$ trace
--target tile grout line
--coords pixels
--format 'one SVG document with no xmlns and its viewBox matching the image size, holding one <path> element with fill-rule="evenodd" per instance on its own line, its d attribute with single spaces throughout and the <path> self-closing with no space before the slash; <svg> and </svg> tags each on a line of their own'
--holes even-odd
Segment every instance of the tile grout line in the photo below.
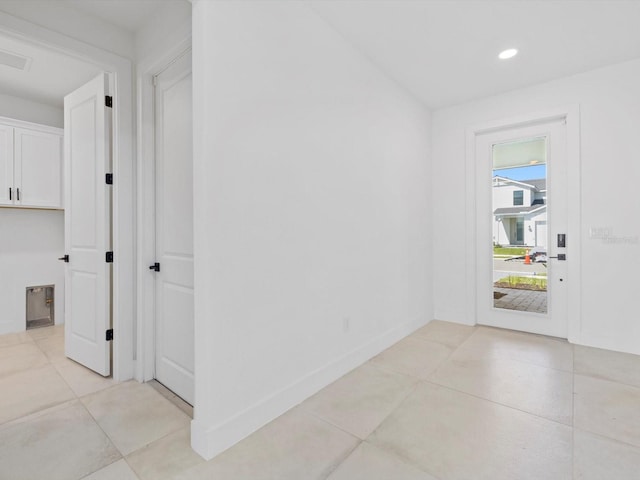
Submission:
<svg viewBox="0 0 640 480">
<path fill-rule="evenodd" d="M 364 441 L 355 436 L 358 440 L 358 442 L 353 449 L 349 450 L 343 457 L 332 466 L 331 465 L 326 473 L 326 475 L 322 474 L 323 475 L 317 479 L 320 480 L 326 480 L 346 461 L 360 446 Z"/>
<path fill-rule="evenodd" d="M 445 358 L 428 374 L 426 378 L 420 377 L 404 372 L 399 372 L 392 367 L 384 364 L 385 362 L 375 363 L 375 365 L 386 371 L 404 375 L 416 379 L 420 382 L 424 382 L 464 394 L 508 408 L 545 420 L 573 428 L 573 409 L 572 412 L 571 425 L 552 419 L 508 405 L 448 386 L 437 383 L 431 379 L 432 375 L 459 350 L 473 351 L 473 349 L 463 346 L 481 329 L 477 329 L 455 348 L 442 343 L 427 339 L 422 339 L 429 343 L 452 348 L 450 354 Z M 509 358 L 510 361 L 514 361 L 524 365 L 537 367 L 570 374 L 573 379 L 575 372 L 543 366 L 534 363 L 517 360 Z M 573 353 L 573 346 L 570 344 L 572 351 L 572 367 L 574 362 Z M 527 335 L 527 332 L 516 332 Z M 547 337 L 542 335 L 537 335 L 541 337 Z M 416 334 L 414 333 L 409 336 Z"/>
<path fill-rule="evenodd" d="M 31 340 L 29 343 L 33 343 L 44 356 L 48 364 L 42 367 L 49 366 L 53 369 L 55 373 L 67 387 L 72 394 L 74 398 L 59 403 L 39 410 L 28 415 L 24 415 L 13 421 L 36 415 L 45 415 L 47 410 L 58 408 L 67 408 L 63 405 L 71 406 L 78 403 L 87 413 L 97 428 L 104 434 L 116 451 L 120 454 L 120 458 L 109 464 L 101 467 L 93 472 L 89 472 L 78 479 L 81 480 L 87 476 L 92 474 L 117 462 L 124 457 L 111 438 L 103 429 L 78 395 L 68 382 L 60 372 L 57 366 L 42 348 L 38 340 L 47 340 L 57 335 L 54 334 L 36 339 L 30 336 Z"/>
<path fill-rule="evenodd" d="M 367 439 L 362 442 L 380 450 L 393 457 L 399 459 L 403 463 L 419 471 L 432 476 L 436 480 L 445 480 L 440 477 L 434 473 L 426 469 L 422 466 L 415 463 L 409 458 L 404 455 L 401 451 L 389 450 L 380 445 L 370 442 Z"/>
<path fill-rule="evenodd" d="M 329 419 L 325 418 L 320 414 L 312 410 L 308 409 L 300 404 L 299 407 L 301 411 L 330 425 L 356 438 L 361 441 L 366 441 L 355 434 L 334 423 Z M 390 411 L 367 436 L 367 438 L 374 432 L 375 432 L 382 423 L 403 404 L 408 397 L 415 392 L 419 382 L 415 382 L 404 396 L 403 396 L 396 402 L 394 404 Z"/>
<path fill-rule="evenodd" d="M 592 431 L 585 428 L 578 427 L 574 427 L 574 430 L 580 431 L 599 438 L 600 439 L 604 440 L 630 448 L 637 451 L 640 455 L 640 445 L 636 445 L 628 442 L 605 435 L 601 433 Z"/>
<path fill-rule="evenodd" d="M 79 399 L 108 390 L 121 385 L 127 382 L 121 382 L 96 392 L 90 393 L 82 397 L 77 398 L 96 424 L 108 439 L 121 456 L 118 460 L 102 467 L 94 472 L 89 473 L 94 473 L 115 463 L 123 459 L 139 480 L 140 477 L 137 472 L 128 461 L 126 458 L 144 449 L 157 442 L 162 440 L 184 428 L 184 426 L 170 432 L 156 439 L 125 455 L 118 447 L 113 440 L 101 426 L 88 409 L 88 407 Z M 152 387 L 148 386 L 154 391 L 163 398 L 168 401 L 169 401 Z M 136 382 L 142 385 L 145 385 L 145 383 Z M 174 405 L 175 408 L 179 409 L 178 407 Z"/>
<path fill-rule="evenodd" d="M 518 359 L 511 356 L 506 356 L 502 357 L 498 356 L 488 356 L 485 358 L 491 358 L 499 360 L 514 362 L 524 365 L 542 368 L 558 372 L 573 374 L 573 370 L 570 370 L 542 365 L 529 361 Z M 461 350 L 471 352 L 480 353 L 476 349 L 468 347 L 461 348 Z"/>
<path fill-rule="evenodd" d="M 401 460 L 405 464 L 412 467 L 433 477 L 437 480 L 441 478 L 431 472 L 426 470 L 422 466 L 415 463 L 410 459 L 406 457 L 399 452 L 387 449 L 382 446 L 368 441 L 371 437 L 391 415 L 397 411 L 407 401 L 409 397 L 415 393 L 422 380 L 419 379 L 412 387 L 410 392 L 400 401 L 399 401 L 391 411 L 363 441 L 365 443 L 379 449 L 388 454 Z"/>
<path fill-rule="evenodd" d="M 598 374 L 585 372 L 573 372 L 575 377 L 575 375 L 606 382 L 615 384 L 640 390 L 640 384 L 632 384 L 615 380 L 610 378 L 606 378 Z"/>
<path fill-rule="evenodd" d="M 117 462 L 121 459 L 125 458 L 121 451 L 116 445 L 113 440 L 102 427 L 93 415 L 89 410 L 85 403 L 80 400 L 80 398 L 77 398 L 78 402 L 79 402 L 95 424 L 99 429 L 105 436 L 109 441 L 116 451 L 120 454 L 120 458 L 108 465 L 101 467 L 93 472 L 91 472 L 87 475 L 90 475 L 112 464 Z"/>
<path fill-rule="evenodd" d="M 320 480 L 326 480 L 362 443 L 366 443 L 385 452 L 387 454 L 397 458 L 403 463 L 429 475 L 439 480 L 439 477 L 415 464 L 409 459 L 401 455 L 397 452 L 391 451 L 374 444 L 367 441 L 390 416 L 399 409 L 416 390 L 423 379 L 407 373 L 397 371 L 381 362 L 382 363 L 371 362 L 374 357 L 362 365 L 369 363 L 371 366 L 383 372 L 396 374 L 416 381 L 402 398 L 396 402 L 387 415 L 381 420 L 373 431 L 367 435 L 366 439 L 361 439 L 352 433 L 345 430 L 341 427 L 324 418 L 315 412 L 300 406 L 303 413 L 310 415 L 329 425 L 334 427 L 358 439 L 359 443 L 350 454 L 331 471 L 328 476 Z M 460 345 L 454 347 L 450 345 L 427 339 L 421 339 L 428 343 L 435 344 L 446 347 L 451 350 L 447 357 L 443 359 L 440 365 L 453 355 Z M 463 343 L 476 333 L 474 331 L 461 343 Z M 415 332 L 410 335 L 409 336 L 415 335 Z"/>
<path fill-rule="evenodd" d="M 526 414 L 539 419 L 551 422 L 555 424 L 570 428 L 574 426 L 555 420 L 530 412 L 521 409 L 513 406 L 508 405 L 473 394 L 448 386 L 439 384 L 433 381 L 429 380 L 421 380 L 422 383 L 426 383 L 434 386 L 446 389 L 481 400 L 513 410 L 522 413 Z"/>
</svg>

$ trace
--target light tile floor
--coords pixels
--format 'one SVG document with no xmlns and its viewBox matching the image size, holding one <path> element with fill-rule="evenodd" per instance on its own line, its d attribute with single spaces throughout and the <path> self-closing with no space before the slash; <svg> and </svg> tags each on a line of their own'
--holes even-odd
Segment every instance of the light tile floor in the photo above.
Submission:
<svg viewBox="0 0 640 480">
<path fill-rule="evenodd" d="M 484 327 L 470 327 L 434 321 L 342 378 L 208 463 L 189 449 L 189 407 L 157 384 L 113 383 L 64 358 L 62 328 L 56 327 L 0 337 L 0 480 L 192 480 L 366 480 L 531 479 L 640 480 L 640 357 L 577 346 L 552 338 Z"/>
</svg>

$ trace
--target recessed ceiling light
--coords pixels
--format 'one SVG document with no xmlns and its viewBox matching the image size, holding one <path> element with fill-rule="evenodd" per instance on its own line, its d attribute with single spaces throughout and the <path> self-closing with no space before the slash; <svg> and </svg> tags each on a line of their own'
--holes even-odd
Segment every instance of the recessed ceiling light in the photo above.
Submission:
<svg viewBox="0 0 640 480">
<path fill-rule="evenodd" d="M 498 57 L 501 59 L 508 59 L 513 57 L 519 52 L 517 51 L 519 50 L 511 48 L 513 49 L 508 49 L 501 52 Z"/>
</svg>

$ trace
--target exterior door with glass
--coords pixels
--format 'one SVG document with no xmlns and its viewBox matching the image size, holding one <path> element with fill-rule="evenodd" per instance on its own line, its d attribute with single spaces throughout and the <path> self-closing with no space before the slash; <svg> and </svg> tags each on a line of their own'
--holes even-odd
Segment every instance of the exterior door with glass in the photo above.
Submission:
<svg viewBox="0 0 640 480">
<path fill-rule="evenodd" d="M 566 338 L 568 331 L 567 307 L 568 293 L 567 262 L 571 261 L 567 231 L 568 188 L 566 127 L 564 118 L 523 127 L 507 128 L 477 135 L 475 144 L 476 174 L 476 304 L 479 324 L 488 325 Z"/>
</svg>

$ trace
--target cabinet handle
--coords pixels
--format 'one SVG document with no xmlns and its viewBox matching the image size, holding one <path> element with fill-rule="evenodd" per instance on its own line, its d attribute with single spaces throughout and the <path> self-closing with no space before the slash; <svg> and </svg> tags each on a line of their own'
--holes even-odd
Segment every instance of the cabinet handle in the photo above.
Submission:
<svg viewBox="0 0 640 480">
<path fill-rule="evenodd" d="M 17 201 L 20 201 L 20 190 L 21 189 L 17 188 Z"/>
<path fill-rule="evenodd" d="M 9 191 L 9 200 L 12 200 L 12 189 L 10 186 Z"/>
</svg>

